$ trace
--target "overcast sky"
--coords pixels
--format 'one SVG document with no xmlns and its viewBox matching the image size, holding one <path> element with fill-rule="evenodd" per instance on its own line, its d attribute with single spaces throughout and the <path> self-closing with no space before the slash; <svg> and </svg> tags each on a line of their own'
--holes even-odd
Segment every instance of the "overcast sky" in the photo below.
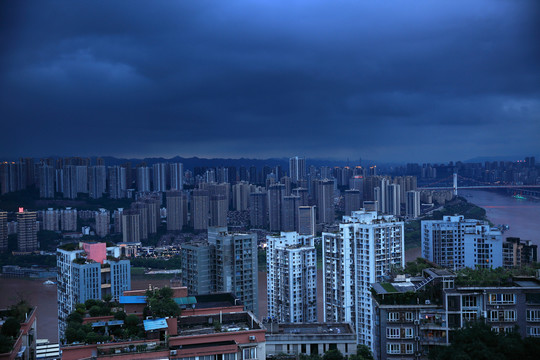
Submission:
<svg viewBox="0 0 540 360">
<path fill-rule="evenodd" d="M 466 160 L 477 156 L 540 155 L 540 0 L 387 0 L 373 1 L 264 0 L 70 1 L 2 1 L 0 11 L 0 156 L 97 155 L 140 157 L 152 156 L 247 157 L 263 158 L 302 155 L 309 157 L 371 159 L 386 161 L 434 161 Z"/>
</svg>

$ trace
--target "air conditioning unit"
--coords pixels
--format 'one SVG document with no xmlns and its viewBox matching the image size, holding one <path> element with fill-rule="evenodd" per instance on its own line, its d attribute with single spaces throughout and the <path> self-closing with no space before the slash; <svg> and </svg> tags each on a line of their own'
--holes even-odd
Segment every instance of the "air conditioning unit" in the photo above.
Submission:
<svg viewBox="0 0 540 360">
<path fill-rule="evenodd" d="M 425 304 L 427 305 L 431 304 L 430 300 L 425 300 Z"/>
<path fill-rule="evenodd" d="M 420 324 L 420 320 L 414 320 L 414 325 L 419 325 Z"/>
<path fill-rule="evenodd" d="M 249 336 L 249 340 L 251 341 L 255 341 L 256 339 L 256 337 L 252 335 L 253 336 Z"/>
<path fill-rule="evenodd" d="M 415 341 L 420 341 L 420 336 L 416 336 L 415 339 Z"/>
<path fill-rule="evenodd" d="M 173 356 L 177 355 L 177 350 L 170 350 L 170 355 Z"/>
</svg>

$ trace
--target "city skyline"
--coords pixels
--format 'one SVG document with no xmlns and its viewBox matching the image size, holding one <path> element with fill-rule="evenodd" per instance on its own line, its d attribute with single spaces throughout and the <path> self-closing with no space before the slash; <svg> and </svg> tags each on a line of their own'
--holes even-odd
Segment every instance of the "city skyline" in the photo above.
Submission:
<svg viewBox="0 0 540 360">
<path fill-rule="evenodd" d="M 371 159 L 375 161 L 406 162 L 463 161 L 474 157 L 539 155 L 540 111 L 539 91 L 540 68 L 537 23 L 540 7 L 537 1 L 408 1 L 395 3 L 302 1 L 294 2 L 240 2 L 215 4 L 203 1 L 167 2 L 129 2 L 129 12 L 123 2 L 31 2 L 2 4 L 2 59 L 0 63 L 0 102 L 2 157 L 77 154 L 81 156 L 108 154 L 118 157 L 172 156 L 277 158 L 299 155 L 309 158 Z"/>
</svg>

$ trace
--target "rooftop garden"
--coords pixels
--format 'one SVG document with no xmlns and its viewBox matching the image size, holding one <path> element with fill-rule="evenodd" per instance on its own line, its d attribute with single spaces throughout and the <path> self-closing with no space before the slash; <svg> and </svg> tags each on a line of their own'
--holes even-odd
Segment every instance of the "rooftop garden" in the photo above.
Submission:
<svg viewBox="0 0 540 360">
<path fill-rule="evenodd" d="M 29 304 L 22 300 L 11 307 L 6 311 L 4 311 L 1 315 L 5 320 L 0 330 L 0 353 L 6 353 L 11 351 L 16 340 L 19 335 L 20 329 L 21 328 L 20 323 L 25 321 L 27 314 L 31 312 L 32 309 Z"/>
<path fill-rule="evenodd" d="M 501 267 L 496 269 L 480 268 L 474 269 L 466 268 L 457 272 L 457 277 L 455 282 L 456 286 L 466 287 L 501 286 L 505 287 L 514 286 L 514 277 L 523 276 L 535 276 L 536 270 L 540 268 L 540 263 L 534 263 L 532 265 L 520 268 L 512 269 L 505 269 Z"/>
<path fill-rule="evenodd" d="M 164 287 L 160 289 L 147 290 L 145 294 L 147 298 L 147 305 L 144 311 L 144 317 L 151 316 L 155 318 L 174 317 L 179 316 L 181 311 L 180 308 L 173 298 L 173 290 L 169 287 Z"/>
<path fill-rule="evenodd" d="M 127 315 L 117 302 L 112 301 L 110 295 L 106 295 L 103 300 L 88 299 L 84 304 L 77 304 L 76 309 L 68 316 L 67 321 L 68 326 L 65 332 L 65 342 L 69 344 L 76 343 L 86 343 L 90 344 L 120 339 L 131 339 L 144 338 L 144 331 L 142 330 L 141 321 L 136 315 Z M 84 319 L 88 317 L 97 317 L 100 316 L 113 316 L 114 320 L 120 320 L 112 323 L 109 322 L 91 323 L 83 324 Z"/>
</svg>

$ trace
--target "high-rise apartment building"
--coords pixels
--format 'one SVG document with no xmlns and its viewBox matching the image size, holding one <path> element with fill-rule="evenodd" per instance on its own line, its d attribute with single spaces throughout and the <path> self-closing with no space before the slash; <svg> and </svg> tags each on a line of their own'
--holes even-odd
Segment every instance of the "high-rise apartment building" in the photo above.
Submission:
<svg viewBox="0 0 540 360">
<path fill-rule="evenodd" d="M 125 210 L 121 213 L 121 222 L 123 238 L 123 242 L 141 242 L 141 234 L 140 213 L 135 210 L 129 209 Z"/>
<path fill-rule="evenodd" d="M 296 231 L 298 226 L 298 212 L 300 197 L 296 196 L 284 196 L 282 200 L 281 219 L 281 231 Z"/>
<path fill-rule="evenodd" d="M 55 170 L 53 166 L 45 165 L 45 164 L 39 167 L 39 180 L 40 198 L 54 198 L 55 192 Z"/>
<path fill-rule="evenodd" d="M 305 157 L 300 157 L 296 156 L 289 159 L 289 174 L 293 183 L 297 184 L 299 180 L 304 179 L 306 176 L 306 168 Z"/>
<path fill-rule="evenodd" d="M 485 221 L 466 219 L 462 215 L 444 216 L 442 220 L 421 221 L 421 238 L 422 256 L 428 260 L 448 269 L 458 270 L 467 267 L 474 268 L 478 267 L 489 268 L 495 268 L 503 266 L 503 242 L 500 230 L 493 228 Z"/>
<path fill-rule="evenodd" d="M 171 190 L 166 193 L 167 222 L 167 231 L 181 231 L 184 225 L 185 213 L 187 212 L 186 205 L 185 195 L 180 191 Z"/>
<path fill-rule="evenodd" d="M 218 227 L 226 227 L 228 222 L 227 218 L 228 208 L 228 203 L 227 198 L 223 195 L 211 195 L 210 198 L 209 207 L 210 211 L 209 226 Z"/>
<path fill-rule="evenodd" d="M 95 216 L 96 225 L 95 228 L 96 235 L 100 237 L 104 237 L 108 235 L 110 231 L 110 213 L 108 210 L 104 209 L 99 209 L 99 211 L 96 211 Z"/>
<path fill-rule="evenodd" d="M 233 209 L 240 211 L 245 211 L 249 209 L 249 197 L 251 193 L 254 186 L 244 181 L 242 181 L 232 186 L 233 204 Z"/>
<path fill-rule="evenodd" d="M 139 214 L 139 218 L 140 240 L 148 239 L 149 231 L 149 222 L 148 207 L 146 203 L 137 201 L 131 204 L 131 210 Z"/>
<path fill-rule="evenodd" d="M 298 217 L 297 232 L 301 235 L 307 235 L 316 236 L 316 210 L 315 206 L 298 206 Z"/>
<path fill-rule="evenodd" d="M 252 227 L 257 228 L 266 228 L 268 224 L 268 214 L 268 205 L 267 207 L 268 196 L 266 192 L 258 192 L 250 194 L 250 223 Z"/>
<path fill-rule="evenodd" d="M 305 323 L 317 321 L 317 266 L 316 251 L 313 236 L 300 236 L 295 232 L 281 232 L 280 236 L 267 236 L 267 288 L 268 292 L 267 299 L 268 316 L 282 323 Z"/>
<path fill-rule="evenodd" d="M 324 285 L 323 293 L 324 301 L 324 319 L 328 322 L 348 322 L 352 323 L 357 335 L 357 342 L 373 349 L 374 345 L 373 337 L 374 319 L 370 289 L 372 283 L 379 281 L 395 266 L 404 266 L 404 223 L 399 221 L 396 217 L 379 215 L 375 212 L 363 211 L 356 211 L 350 216 L 344 216 L 342 221 L 339 225 L 339 232 L 333 233 L 323 233 L 323 263 Z"/>
<path fill-rule="evenodd" d="M 0 209 L 0 252 L 2 252 L 7 251 L 8 247 L 8 238 L 7 219 L 7 212 L 5 211 L 1 211 Z"/>
<path fill-rule="evenodd" d="M 209 210 L 210 205 L 209 192 L 206 190 L 198 189 L 194 189 L 192 196 L 192 218 L 193 226 L 194 230 L 200 231 L 208 229 L 210 209 Z"/>
<path fill-rule="evenodd" d="M 167 175 L 167 164 L 163 163 L 153 164 L 153 191 L 157 191 L 162 192 L 166 191 Z"/>
<path fill-rule="evenodd" d="M 317 191 L 317 201 L 318 221 L 319 223 L 330 224 L 334 223 L 335 219 L 334 191 L 334 180 L 325 179 L 318 182 Z"/>
<path fill-rule="evenodd" d="M 89 197 L 94 199 L 101 198 L 106 190 L 106 167 L 102 165 L 96 165 L 98 166 L 93 166 L 88 169 L 89 170 L 88 175 Z"/>
<path fill-rule="evenodd" d="M 119 166 L 108 166 L 109 176 L 109 190 L 110 198 L 117 199 L 126 197 L 127 182 L 126 181 L 126 168 Z"/>
<path fill-rule="evenodd" d="M 183 164 L 181 163 L 171 163 L 169 165 L 170 187 L 171 190 L 179 190 L 177 191 L 183 190 L 183 185 L 184 179 L 183 181 L 184 173 Z"/>
<path fill-rule="evenodd" d="M 137 168 L 137 190 L 140 192 L 149 192 L 150 190 L 150 168 L 145 166 L 141 166 Z"/>
<path fill-rule="evenodd" d="M 48 208 L 47 210 L 43 212 L 43 228 L 44 230 L 55 231 L 59 231 L 60 229 L 60 211 L 52 208 Z"/>
<path fill-rule="evenodd" d="M 391 184 L 386 187 L 387 192 L 386 197 L 386 213 L 397 216 L 401 216 L 401 192 L 399 184 Z"/>
<path fill-rule="evenodd" d="M 281 231 L 281 222 L 282 218 L 281 214 L 283 197 L 285 196 L 285 185 L 281 184 L 274 184 L 269 187 L 268 192 L 268 206 L 269 226 L 271 231 Z"/>
<path fill-rule="evenodd" d="M 182 246 L 182 281 L 192 295 L 202 294 L 210 292 L 230 292 L 243 302 L 245 306 L 256 314 L 258 313 L 257 240 L 256 234 L 238 233 L 228 232 L 226 227 L 208 227 L 208 242 L 191 242 Z"/>
<path fill-rule="evenodd" d="M 350 216 L 352 212 L 353 211 L 357 211 L 361 209 L 362 207 L 362 200 L 360 191 L 356 189 L 351 189 L 353 190 L 347 190 L 345 191 L 344 200 L 344 205 L 345 215 Z"/>
<path fill-rule="evenodd" d="M 60 211 L 60 227 L 62 231 L 76 231 L 77 229 L 77 209 L 72 209 L 71 207 L 67 207 L 67 208 Z"/>
<path fill-rule="evenodd" d="M 243 302 L 246 308 L 258 315 L 258 279 L 257 238 L 257 234 L 243 233 L 236 233 L 228 232 L 226 227 L 212 227 L 208 229 L 208 242 L 215 248 L 215 292 L 232 292 Z"/>
<path fill-rule="evenodd" d="M 58 271 L 57 280 L 58 320 L 59 339 L 61 343 L 65 338 L 64 333 L 67 326 L 67 318 L 71 312 L 75 310 L 76 305 L 90 299 L 102 299 L 104 295 L 111 295 L 115 300 L 127 290 L 131 290 L 130 260 L 107 260 L 108 254 L 114 258 L 120 258 L 120 248 L 116 247 L 107 248 L 105 243 L 83 243 L 81 248 L 70 249 L 75 244 L 69 244 L 65 247 L 57 249 L 57 267 Z"/>
<path fill-rule="evenodd" d="M 407 198 L 406 199 L 406 214 L 407 218 L 412 219 L 414 219 L 420 216 L 421 209 L 420 206 L 420 193 L 419 191 L 411 190 L 406 193 Z"/>
<path fill-rule="evenodd" d="M 17 232 L 18 250 L 22 252 L 29 252 L 33 251 L 38 250 L 37 233 L 37 213 L 32 211 L 26 211 L 22 208 L 20 208 L 16 215 L 17 221 Z"/>
</svg>

